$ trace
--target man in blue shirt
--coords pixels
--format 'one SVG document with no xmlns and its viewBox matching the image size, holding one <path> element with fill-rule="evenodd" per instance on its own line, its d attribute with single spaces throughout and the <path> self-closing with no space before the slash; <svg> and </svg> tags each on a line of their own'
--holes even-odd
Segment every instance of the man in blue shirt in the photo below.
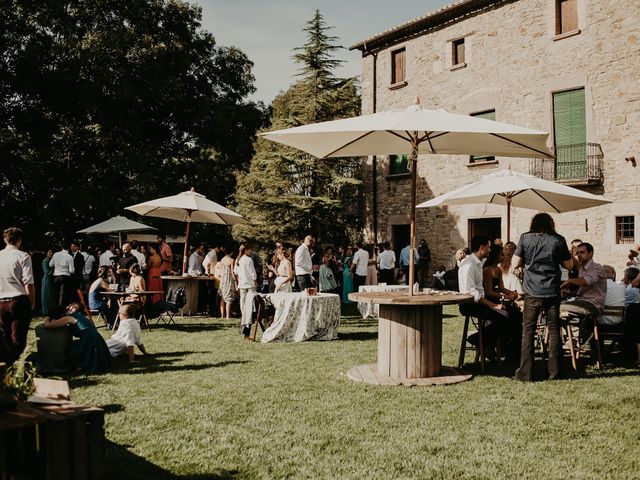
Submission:
<svg viewBox="0 0 640 480">
<path fill-rule="evenodd" d="M 407 246 L 402 249 L 400 254 L 399 265 L 404 273 L 405 277 L 405 282 L 408 286 L 409 282 L 409 275 L 410 255 L 411 249 L 410 242 Z M 417 267 L 419 259 L 418 249 L 414 247 L 414 269 Z M 417 280 L 417 278 L 413 280 Z"/>
</svg>

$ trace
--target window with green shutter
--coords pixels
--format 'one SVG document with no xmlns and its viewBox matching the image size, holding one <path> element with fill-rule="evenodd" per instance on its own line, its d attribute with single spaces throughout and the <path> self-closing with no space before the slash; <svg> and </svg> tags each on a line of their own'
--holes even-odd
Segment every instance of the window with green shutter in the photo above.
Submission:
<svg viewBox="0 0 640 480">
<path fill-rule="evenodd" d="M 496 120 L 495 110 L 489 110 L 487 111 L 481 112 L 470 115 L 472 116 L 492 120 Z M 474 163 L 491 161 L 495 161 L 495 156 L 471 156 L 469 162 L 470 163 Z"/>
<path fill-rule="evenodd" d="M 565 180 L 582 179 L 586 178 L 587 168 L 586 121 L 585 94 L 584 88 L 556 93 L 553 94 L 554 134 L 556 153 L 556 180 Z"/>
</svg>

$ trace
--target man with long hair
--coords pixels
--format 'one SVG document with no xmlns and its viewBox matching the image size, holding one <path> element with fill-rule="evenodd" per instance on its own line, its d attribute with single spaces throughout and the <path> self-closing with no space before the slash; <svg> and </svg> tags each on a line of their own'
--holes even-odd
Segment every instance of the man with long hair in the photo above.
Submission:
<svg viewBox="0 0 640 480">
<path fill-rule="evenodd" d="M 537 320 L 541 312 L 545 312 L 549 334 L 549 356 L 548 363 L 549 379 L 558 379 L 561 373 L 562 349 L 559 312 L 560 306 L 561 266 L 568 270 L 572 270 L 573 262 L 565 238 L 556 233 L 554 221 L 551 216 L 545 213 L 538 213 L 531 220 L 530 230 L 521 236 L 511 263 L 515 267 L 524 265 L 524 276 L 523 289 L 525 296 L 520 364 L 520 368 L 516 372 L 515 378 L 522 381 L 531 381 L 534 358 L 534 339 Z"/>
</svg>

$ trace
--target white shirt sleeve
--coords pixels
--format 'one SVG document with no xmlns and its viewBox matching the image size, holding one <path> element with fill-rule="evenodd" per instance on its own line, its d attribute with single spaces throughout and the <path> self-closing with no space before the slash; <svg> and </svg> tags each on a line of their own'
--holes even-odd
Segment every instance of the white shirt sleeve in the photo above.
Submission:
<svg viewBox="0 0 640 480">
<path fill-rule="evenodd" d="M 462 293 L 472 294 L 476 303 L 485 295 L 481 284 L 479 289 L 476 281 L 474 269 L 475 266 L 472 259 L 470 258 L 464 260 L 458 270 L 459 290 Z"/>
</svg>

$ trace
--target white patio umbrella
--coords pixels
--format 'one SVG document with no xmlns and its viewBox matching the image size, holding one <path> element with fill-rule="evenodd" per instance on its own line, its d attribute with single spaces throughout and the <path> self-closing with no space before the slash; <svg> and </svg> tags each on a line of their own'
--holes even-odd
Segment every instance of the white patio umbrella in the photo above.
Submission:
<svg viewBox="0 0 640 480">
<path fill-rule="evenodd" d="M 123 216 L 116 216 L 102 222 L 78 231 L 75 233 L 92 234 L 99 234 L 118 233 L 119 239 L 119 243 L 122 244 L 122 238 L 121 236 L 122 232 L 152 230 L 156 230 L 155 228 L 129 219 Z"/>
<path fill-rule="evenodd" d="M 187 258 L 191 222 L 231 225 L 249 223 L 246 219 L 231 210 L 208 199 L 204 196 L 195 192 L 193 188 L 190 190 L 173 196 L 165 197 L 133 205 L 125 208 L 140 215 L 171 219 L 186 222 L 187 224 L 186 230 L 183 263 L 183 275 L 187 270 Z"/>
<path fill-rule="evenodd" d="M 395 110 L 356 117 L 301 126 L 262 134 L 267 139 L 302 150 L 319 158 L 395 154 L 410 154 L 410 167 L 412 178 L 411 215 L 411 239 L 409 281 L 410 286 L 409 293 L 413 295 L 414 267 L 416 187 L 416 165 L 419 154 L 456 154 L 554 158 L 546 146 L 547 133 L 476 117 L 450 113 L 443 110 L 430 110 L 422 108 L 418 103 L 404 110 Z"/>
<path fill-rule="evenodd" d="M 541 211 L 559 213 L 583 209 L 610 203 L 611 201 L 603 197 L 591 194 L 568 186 L 529 175 L 513 171 L 509 169 L 486 175 L 480 181 L 465 185 L 453 191 L 444 194 L 422 203 L 416 207 L 423 208 L 447 205 L 490 204 L 507 205 L 507 241 L 510 240 L 510 206 L 521 207 Z"/>
</svg>

